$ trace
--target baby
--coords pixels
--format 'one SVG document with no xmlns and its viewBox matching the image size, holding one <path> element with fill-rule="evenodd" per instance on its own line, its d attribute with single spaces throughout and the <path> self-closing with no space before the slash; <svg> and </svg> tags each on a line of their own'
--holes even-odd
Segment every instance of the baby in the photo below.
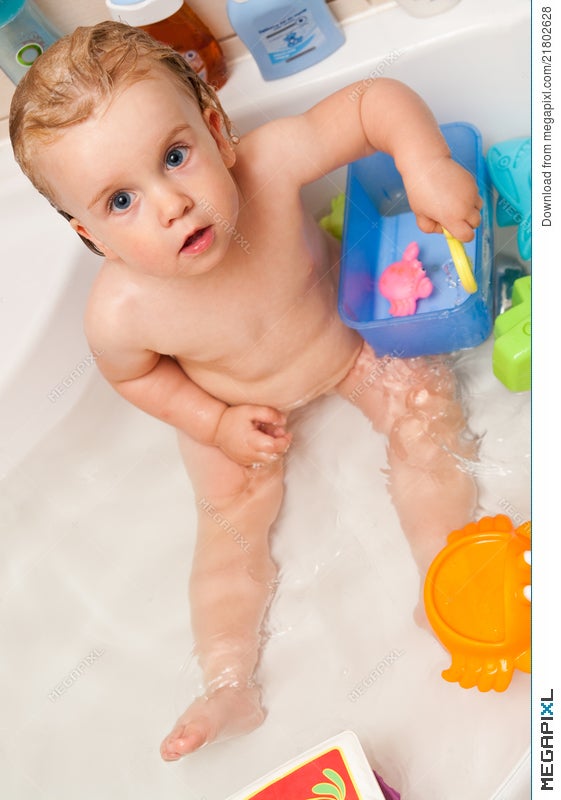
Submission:
<svg viewBox="0 0 561 800">
<path fill-rule="evenodd" d="M 338 91 L 301 115 L 269 122 L 238 140 L 217 98 L 177 54 L 140 31 L 115 22 L 104 22 L 61 39 L 39 58 L 16 89 L 10 116 L 10 132 L 17 162 L 33 182 L 92 249 L 104 256 L 85 313 L 86 334 L 102 374 L 126 400 L 177 428 L 181 452 L 195 492 L 198 512 L 198 530 L 190 584 L 192 628 L 207 691 L 189 706 L 160 746 L 163 759 L 172 761 L 220 737 L 249 732 L 265 718 L 255 677 L 263 619 L 274 589 L 276 569 L 270 554 L 269 533 L 282 501 L 284 458 L 291 444 L 290 411 L 326 393 L 335 392 L 355 403 L 388 439 L 389 488 L 403 528 L 422 570 L 444 543 L 445 533 L 470 521 L 476 497 L 473 480 L 460 465 L 474 454 L 452 376 L 440 359 L 379 359 L 361 337 L 342 323 L 337 312 L 339 248 L 302 206 L 301 187 L 356 159 L 382 149 L 394 157 L 420 229 L 428 233 L 445 229 L 467 242 L 480 222 L 481 201 L 473 177 L 453 161 L 432 115 L 418 96 L 401 83 L 384 78 Z"/>
</svg>

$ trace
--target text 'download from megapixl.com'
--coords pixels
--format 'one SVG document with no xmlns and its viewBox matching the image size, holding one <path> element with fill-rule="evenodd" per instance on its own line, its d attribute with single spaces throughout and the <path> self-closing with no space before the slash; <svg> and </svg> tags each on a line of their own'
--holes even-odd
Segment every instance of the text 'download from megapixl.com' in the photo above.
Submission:
<svg viewBox="0 0 561 800">
<path fill-rule="evenodd" d="M 561 173 L 557 167 L 557 157 L 561 151 L 561 129 L 559 118 L 561 107 L 561 3 L 557 0 L 548 4 L 531 3 L 532 29 L 531 71 L 532 79 L 532 226 L 531 230 L 532 272 L 532 583 L 531 591 L 532 625 L 531 797 L 561 798 L 560 730 L 555 710 L 561 688 L 561 671 L 558 638 L 553 635 L 551 625 L 553 610 L 561 606 L 559 537 L 551 527 L 552 519 L 558 518 L 559 503 L 558 482 L 553 466 L 561 448 L 561 430 L 558 405 L 553 399 L 552 388 L 558 374 L 551 367 L 550 349 L 557 340 L 561 291 L 561 274 L 557 266 L 561 249 L 559 202 Z"/>
<path fill-rule="evenodd" d="M 552 195 L 553 181 L 552 177 L 553 167 L 553 152 L 554 108 L 552 100 L 553 92 L 553 74 L 554 60 L 552 6 L 542 6 L 538 44 L 540 51 L 540 63 L 541 69 L 535 76 L 536 81 L 541 81 L 540 98 L 541 115 L 536 108 L 537 120 L 542 120 L 541 125 L 541 142 L 535 142 L 535 146 L 539 147 L 539 153 L 541 157 L 539 191 L 542 199 L 541 208 L 541 227 L 548 228 L 552 226 L 553 220 Z"/>
</svg>

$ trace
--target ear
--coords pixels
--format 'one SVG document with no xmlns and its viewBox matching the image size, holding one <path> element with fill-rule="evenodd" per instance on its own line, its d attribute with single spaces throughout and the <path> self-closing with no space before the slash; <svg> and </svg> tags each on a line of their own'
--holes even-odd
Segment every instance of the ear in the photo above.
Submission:
<svg viewBox="0 0 561 800">
<path fill-rule="evenodd" d="M 81 238 L 94 245 L 97 250 L 106 258 L 110 260 L 117 260 L 117 256 L 105 245 L 98 239 L 90 233 L 88 229 L 84 226 L 75 218 L 70 217 L 68 220 L 72 228 Z"/>
<path fill-rule="evenodd" d="M 223 132 L 223 122 L 222 117 L 216 109 L 212 108 L 206 108 L 203 112 L 203 118 L 210 132 L 216 143 L 225 165 L 228 169 L 234 166 L 236 159 L 236 154 L 233 145 Z"/>
</svg>

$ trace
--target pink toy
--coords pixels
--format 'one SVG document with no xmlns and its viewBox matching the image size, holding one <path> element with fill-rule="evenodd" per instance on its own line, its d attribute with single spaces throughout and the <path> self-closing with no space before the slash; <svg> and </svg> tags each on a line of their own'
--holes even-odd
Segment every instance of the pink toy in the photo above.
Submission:
<svg viewBox="0 0 561 800">
<path fill-rule="evenodd" d="M 433 287 L 431 280 L 427 277 L 421 263 L 417 258 L 420 249 L 416 242 L 412 242 L 406 247 L 401 261 L 396 262 L 387 267 L 382 273 L 379 280 L 379 292 L 391 302 L 389 311 L 392 316 L 403 316 L 415 314 L 416 309 L 416 302 L 418 298 L 426 298 L 431 294 Z"/>
</svg>

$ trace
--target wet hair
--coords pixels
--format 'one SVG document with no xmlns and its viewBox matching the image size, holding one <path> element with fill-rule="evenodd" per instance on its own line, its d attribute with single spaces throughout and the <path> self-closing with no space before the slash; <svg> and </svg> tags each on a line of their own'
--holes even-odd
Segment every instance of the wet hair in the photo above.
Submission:
<svg viewBox="0 0 561 800">
<path fill-rule="evenodd" d="M 41 147 L 54 141 L 65 129 L 87 120 L 103 102 L 108 103 L 118 91 L 150 76 L 154 67 L 159 66 L 169 71 L 170 77 L 196 101 L 201 111 L 212 108 L 219 114 L 227 138 L 234 144 L 238 141 L 232 125 L 213 89 L 204 82 L 177 51 L 155 40 L 142 30 L 114 21 L 105 21 L 93 26 L 77 28 L 73 33 L 60 39 L 49 47 L 35 62 L 17 86 L 11 104 L 9 122 L 9 132 L 16 161 L 33 184 L 66 219 L 72 219 L 72 215 L 58 207 L 52 189 L 36 167 L 34 156 Z M 91 241 L 81 237 L 90 249 L 101 254 Z"/>
</svg>

